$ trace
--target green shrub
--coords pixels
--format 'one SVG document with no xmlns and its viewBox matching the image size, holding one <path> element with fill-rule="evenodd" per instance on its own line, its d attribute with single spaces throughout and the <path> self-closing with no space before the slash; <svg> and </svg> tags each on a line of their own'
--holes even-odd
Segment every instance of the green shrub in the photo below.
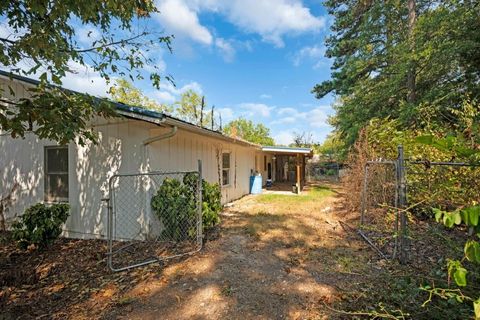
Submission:
<svg viewBox="0 0 480 320">
<path fill-rule="evenodd" d="M 219 214 L 222 210 L 221 199 L 221 192 L 218 183 L 211 184 L 204 180 L 202 182 L 202 211 L 203 209 L 202 216 L 203 228 L 207 229 L 214 226 L 220 222 Z"/>
<path fill-rule="evenodd" d="M 62 231 L 62 224 L 64 224 L 69 215 L 70 206 L 67 204 L 54 204 L 50 206 L 40 203 L 38 203 L 28 208 L 20 218 L 21 219 L 13 224 L 13 237 L 20 247 L 24 249 L 33 244 L 39 247 L 44 247 L 51 244 L 56 239 L 59 237 Z"/>
<path fill-rule="evenodd" d="M 190 173 L 185 175 L 182 182 L 176 179 L 169 178 L 165 179 L 161 186 L 151 201 L 151 205 L 154 212 L 164 226 L 162 233 L 162 238 L 178 241 L 194 238 L 196 234 L 195 217 L 197 213 L 196 208 L 196 200 L 195 192 L 197 188 L 198 175 L 194 173 Z M 218 184 L 210 184 L 204 180 L 202 182 L 202 212 L 203 210 L 202 223 L 204 228 L 208 228 L 213 226 L 219 222 L 219 214 L 221 210 L 221 194 Z"/>
</svg>

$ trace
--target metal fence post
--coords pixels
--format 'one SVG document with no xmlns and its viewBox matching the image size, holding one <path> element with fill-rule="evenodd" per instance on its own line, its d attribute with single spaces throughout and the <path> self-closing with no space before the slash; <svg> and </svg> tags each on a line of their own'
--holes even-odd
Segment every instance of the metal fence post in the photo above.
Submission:
<svg viewBox="0 0 480 320">
<path fill-rule="evenodd" d="M 198 225 L 197 230 L 197 241 L 199 245 L 199 248 L 202 248 L 203 244 L 203 201 L 202 197 L 203 185 L 202 164 L 202 162 L 199 158 L 198 163 L 198 172 L 199 176 L 198 183 L 198 190 L 197 188 L 198 196 L 198 216 L 197 221 Z"/>
<path fill-rule="evenodd" d="M 407 205 L 406 196 L 406 186 L 404 150 L 402 145 L 398 145 L 398 164 L 397 169 L 398 181 L 397 179 L 398 187 L 398 204 L 400 212 L 400 231 L 399 229 L 400 242 L 399 240 L 400 248 L 399 257 L 400 263 L 405 264 L 407 261 L 407 216 L 405 210 Z"/>
<path fill-rule="evenodd" d="M 366 163 L 364 169 L 364 177 L 362 193 L 361 198 L 361 210 L 360 225 L 364 225 L 364 218 L 366 207 L 367 192 L 368 184 L 367 179 L 368 181 L 368 163 Z"/>
</svg>

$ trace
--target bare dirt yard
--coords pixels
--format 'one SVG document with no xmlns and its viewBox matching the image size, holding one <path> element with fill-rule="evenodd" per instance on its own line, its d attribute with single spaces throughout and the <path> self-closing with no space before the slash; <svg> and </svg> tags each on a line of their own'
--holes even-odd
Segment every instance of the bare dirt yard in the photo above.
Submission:
<svg viewBox="0 0 480 320">
<path fill-rule="evenodd" d="M 105 259 L 105 243 L 101 241 L 60 239 L 50 248 L 44 251 L 25 252 L 18 250 L 5 233 L 0 241 L 0 319 L 151 319 L 290 319 L 413 318 L 417 319 L 442 318 L 446 315 L 444 305 L 433 303 L 420 307 L 429 296 L 418 287 L 435 279 L 444 279 L 442 258 L 435 251 L 435 239 L 449 239 L 450 235 L 426 225 L 411 237 L 422 235 L 421 242 L 431 245 L 413 265 L 403 266 L 380 258 L 350 227 L 357 225 L 358 215 L 343 208 L 345 195 L 339 186 L 330 184 L 309 185 L 301 196 L 270 194 L 245 197 L 223 211 L 221 225 L 209 232 L 202 251 L 190 257 L 118 273 L 107 271 Z M 461 318 L 463 314 L 453 314 L 450 318 Z"/>
</svg>

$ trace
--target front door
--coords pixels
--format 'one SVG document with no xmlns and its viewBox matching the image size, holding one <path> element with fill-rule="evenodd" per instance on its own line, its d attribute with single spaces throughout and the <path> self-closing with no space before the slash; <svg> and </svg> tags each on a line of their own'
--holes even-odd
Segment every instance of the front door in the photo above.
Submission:
<svg viewBox="0 0 480 320">
<path fill-rule="evenodd" d="M 269 180 L 273 179 L 272 178 L 272 164 L 269 162 L 267 166 L 267 175 Z"/>
</svg>

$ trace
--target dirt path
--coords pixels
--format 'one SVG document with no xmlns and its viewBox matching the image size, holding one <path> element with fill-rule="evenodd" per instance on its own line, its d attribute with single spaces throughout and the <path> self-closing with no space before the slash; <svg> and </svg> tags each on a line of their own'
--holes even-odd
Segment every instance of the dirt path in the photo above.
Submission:
<svg viewBox="0 0 480 320">
<path fill-rule="evenodd" d="M 159 277 L 140 284 L 125 296 L 124 302 L 106 314 L 106 318 L 153 319 L 314 319 L 331 318 L 331 312 L 323 305 L 343 298 L 344 294 L 360 275 L 366 264 L 362 262 L 372 254 L 358 238 L 344 230 L 339 221 L 351 222 L 342 208 L 342 195 L 339 189 L 330 190 L 316 187 L 300 197 L 282 195 L 248 196 L 236 202 L 223 212 L 219 238 L 207 242 L 202 252 L 183 261 L 167 264 Z"/>
</svg>

